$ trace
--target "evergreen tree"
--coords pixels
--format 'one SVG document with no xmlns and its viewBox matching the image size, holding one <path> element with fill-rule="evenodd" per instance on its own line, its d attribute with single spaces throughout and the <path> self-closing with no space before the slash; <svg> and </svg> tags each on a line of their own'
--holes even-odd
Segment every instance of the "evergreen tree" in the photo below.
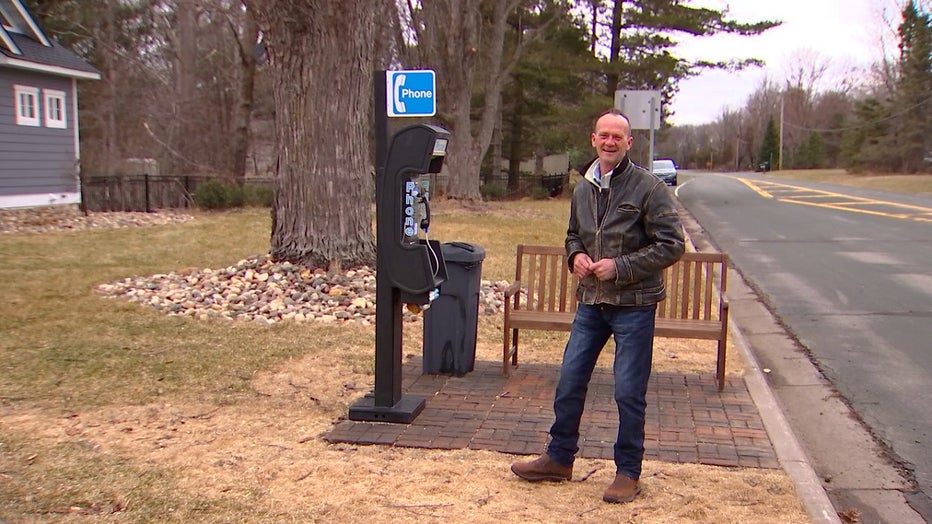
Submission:
<svg viewBox="0 0 932 524">
<path fill-rule="evenodd" d="M 825 166 L 825 150 L 824 141 L 821 134 L 817 132 L 812 132 L 809 137 L 808 144 L 809 142 L 809 150 L 811 157 L 811 168 L 820 168 Z"/>
<path fill-rule="evenodd" d="M 807 137 L 798 148 L 795 159 L 794 167 L 797 168 L 809 169 L 822 167 L 825 161 L 824 142 L 819 132 L 811 131 Z"/>
<path fill-rule="evenodd" d="M 899 75 L 895 94 L 896 112 L 900 115 L 895 122 L 897 154 L 893 156 L 901 162 L 900 171 L 914 173 L 922 168 L 923 158 L 932 145 L 932 81 L 932 16 L 928 13 L 921 13 L 914 0 L 910 0 L 905 6 L 902 12 L 903 20 L 899 27 L 900 44 Z"/>
<path fill-rule="evenodd" d="M 535 155 L 544 155 L 576 148 L 588 150 L 590 146 L 588 138 L 591 131 L 591 115 L 611 105 L 612 101 L 603 95 L 581 87 L 590 84 L 593 73 L 600 70 L 600 62 L 589 52 L 586 31 L 566 12 L 556 20 L 541 39 L 529 45 L 514 69 L 503 96 L 503 125 L 505 152 L 509 160 L 508 191 L 513 192 L 518 189 L 519 163 Z M 512 23 L 517 35 L 522 31 L 521 24 L 535 19 L 522 17 Z"/>
<path fill-rule="evenodd" d="M 707 69 L 721 69 L 736 70 L 763 63 L 756 59 L 729 61 L 711 61 L 703 60 L 692 62 L 675 56 L 670 52 L 678 43 L 673 39 L 676 34 L 707 36 L 722 33 L 738 34 L 747 36 L 756 35 L 779 25 L 779 21 L 765 21 L 745 23 L 728 19 L 725 11 L 693 6 L 678 0 L 609 0 L 612 15 L 610 41 L 610 53 L 606 66 L 606 94 L 613 97 L 616 89 L 655 89 L 663 91 L 665 102 L 676 92 L 678 82 Z"/>
<path fill-rule="evenodd" d="M 765 163 L 767 164 L 767 169 L 772 169 L 779 156 L 779 140 L 775 123 L 772 115 L 768 120 L 758 157 L 758 165 Z"/>
<path fill-rule="evenodd" d="M 853 123 L 843 136 L 842 145 L 843 165 L 853 171 L 861 171 L 867 169 L 889 169 L 891 140 L 889 128 L 891 120 L 890 107 L 876 98 L 868 98 L 855 103 Z"/>
</svg>

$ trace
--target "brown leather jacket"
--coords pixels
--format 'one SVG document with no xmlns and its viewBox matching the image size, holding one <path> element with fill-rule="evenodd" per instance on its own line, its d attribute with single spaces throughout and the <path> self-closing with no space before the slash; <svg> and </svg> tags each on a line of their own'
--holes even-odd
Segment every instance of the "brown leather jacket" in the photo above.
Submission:
<svg viewBox="0 0 932 524">
<path fill-rule="evenodd" d="M 655 304 L 666 297 L 661 271 L 677 261 L 685 250 L 684 232 L 671 192 L 661 180 L 626 158 L 616 168 L 611 177 L 609 188 L 603 189 L 587 177 L 581 180 L 574 190 L 565 244 L 570 268 L 575 254 L 585 252 L 595 261 L 605 258 L 614 258 L 617 274 L 614 281 L 599 281 L 593 274 L 581 280 L 577 289 L 577 301 L 587 304 L 607 304 L 629 306 Z M 599 220 L 600 203 L 605 215 Z"/>
</svg>

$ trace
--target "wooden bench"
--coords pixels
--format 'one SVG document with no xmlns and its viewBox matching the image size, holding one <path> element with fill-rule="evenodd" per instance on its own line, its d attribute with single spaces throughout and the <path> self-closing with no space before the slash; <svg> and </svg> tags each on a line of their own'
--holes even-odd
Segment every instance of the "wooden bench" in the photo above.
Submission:
<svg viewBox="0 0 932 524">
<path fill-rule="evenodd" d="M 515 281 L 505 290 L 503 357 L 503 373 L 509 377 L 511 366 L 518 366 L 518 338 L 520 329 L 570 331 L 577 307 L 576 294 L 577 278 L 569 272 L 564 248 L 551 246 L 517 245 Z M 686 252 L 679 261 L 663 271 L 668 298 L 657 306 L 655 336 L 712 340 L 718 341 L 716 373 L 719 391 L 724 387 L 728 313 L 729 305 L 724 295 L 727 279 L 727 254 Z"/>
</svg>

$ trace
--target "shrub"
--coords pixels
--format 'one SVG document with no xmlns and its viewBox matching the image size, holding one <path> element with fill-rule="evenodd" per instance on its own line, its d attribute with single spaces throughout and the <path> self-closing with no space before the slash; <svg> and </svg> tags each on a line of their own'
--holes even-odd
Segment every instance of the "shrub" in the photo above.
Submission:
<svg viewBox="0 0 932 524">
<path fill-rule="evenodd" d="M 244 193 L 243 188 L 215 179 L 211 179 L 197 186 L 193 195 L 194 202 L 200 208 L 209 210 L 226 209 L 237 207 L 241 207 L 244 203 Z"/>
<path fill-rule="evenodd" d="M 548 188 L 541 186 L 537 185 L 530 188 L 530 195 L 531 199 L 536 200 L 542 200 L 550 198 L 552 193 Z"/>
<path fill-rule="evenodd" d="M 244 187 L 244 204 L 248 206 L 263 207 L 271 207 L 272 205 L 274 196 L 272 188 L 264 185 L 252 185 Z"/>
<path fill-rule="evenodd" d="M 489 200 L 500 200 L 506 195 L 506 188 L 501 184 L 491 183 L 489 184 L 485 184 L 480 187 L 480 192 L 484 199 Z"/>
</svg>

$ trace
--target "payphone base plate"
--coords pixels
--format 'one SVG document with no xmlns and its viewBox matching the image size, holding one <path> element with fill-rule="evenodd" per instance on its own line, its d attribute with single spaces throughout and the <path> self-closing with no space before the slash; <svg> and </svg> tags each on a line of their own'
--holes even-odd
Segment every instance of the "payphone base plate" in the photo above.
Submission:
<svg viewBox="0 0 932 524">
<path fill-rule="evenodd" d="M 349 419 L 355 421 L 402 423 L 407 424 L 413 421 L 425 407 L 426 401 L 425 397 L 409 395 L 403 395 L 395 405 L 390 407 L 376 406 L 374 396 L 367 395 L 349 408 Z"/>
</svg>

